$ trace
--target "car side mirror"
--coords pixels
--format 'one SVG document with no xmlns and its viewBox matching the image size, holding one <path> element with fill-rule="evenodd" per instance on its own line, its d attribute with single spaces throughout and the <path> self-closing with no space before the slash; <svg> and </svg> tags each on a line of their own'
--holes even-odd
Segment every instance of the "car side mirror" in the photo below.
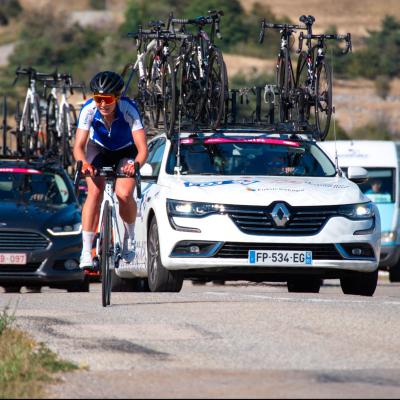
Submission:
<svg viewBox="0 0 400 400">
<path fill-rule="evenodd" d="M 143 179 L 148 178 L 152 178 L 153 176 L 153 169 L 151 165 L 152 164 L 146 163 L 141 167 L 140 172 L 140 173 Z"/>
<path fill-rule="evenodd" d="M 361 184 L 366 182 L 368 178 L 368 172 L 365 168 L 352 166 L 348 168 L 347 175 L 348 179 L 357 184 Z"/>
</svg>

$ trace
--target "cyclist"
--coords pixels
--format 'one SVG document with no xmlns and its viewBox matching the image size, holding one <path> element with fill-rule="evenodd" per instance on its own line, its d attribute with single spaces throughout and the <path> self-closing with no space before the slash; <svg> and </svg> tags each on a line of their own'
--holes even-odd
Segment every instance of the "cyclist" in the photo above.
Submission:
<svg viewBox="0 0 400 400">
<path fill-rule="evenodd" d="M 145 133 L 141 120 L 141 116 L 134 101 L 120 96 L 125 82 L 120 75 L 111 71 L 103 71 L 96 74 L 90 82 L 90 88 L 93 93 L 93 98 L 87 101 L 80 112 L 73 152 L 75 160 L 83 160 L 82 172 L 90 175 L 86 178 L 88 190 L 87 196 L 82 211 L 82 230 L 83 246 L 80 261 L 80 268 L 91 268 L 93 264 L 91 252 L 93 241 L 99 220 L 99 213 L 106 179 L 94 175 L 96 170 L 104 166 L 111 166 L 129 176 L 125 178 L 116 178 L 115 192 L 119 202 L 119 212 L 126 229 L 126 235 L 122 257 L 124 261 L 128 262 L 132 261 L 135 255 L 134 229 L 137 210 L 133 195 L 135 185 L 134 174 L 134 162 L 138 162 L 141 167 L 144 163 L 148 153 Z"/>
</svg>

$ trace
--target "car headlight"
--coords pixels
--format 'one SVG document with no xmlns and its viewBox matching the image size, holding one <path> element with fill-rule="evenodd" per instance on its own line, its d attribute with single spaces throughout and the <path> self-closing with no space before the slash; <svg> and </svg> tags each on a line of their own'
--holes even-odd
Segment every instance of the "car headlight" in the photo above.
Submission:
<svg viewBox="0 0 400 400">
<path fill-rule="evenodd" d="M 220 213 L 224 211 L 224 206 L 219 204 L 215 204 L 198 202 L 193 202 L 183 201 L 177 200 L 167 199 L 167 211 L 169 216 L 180 217 L 186 217 L 197 218 L 206 216 L 212 214 L 216 213 Z"/>
<path fill-rule="evenodd" d="M 340 215 L 344 216 L 351 219 L 368 219 L 374 217 L 374 210 L 372 202 L 367 202 L 369 203 L 363 203 L 350 205 L 340 206 L 338 210 Z"/>
<path fill-rule="evenodd" d="M 382 232 L 381 237 L 381 241 L 382 245 L 383 243 L 387 244 L 393 242 L 395 242 L 397 237 L 397 233 L 393 231 L 385 231 L 387 232 Z"/>
<path fill-rule="evenodd" d="M 62 226 L 55 226 L 51 228 L 46 229 L 51 235 L 56 236 L 78 235 L 82 233 L 82 226 L 80 222 L 79 223 L 66 225 Z"/>
</svg>

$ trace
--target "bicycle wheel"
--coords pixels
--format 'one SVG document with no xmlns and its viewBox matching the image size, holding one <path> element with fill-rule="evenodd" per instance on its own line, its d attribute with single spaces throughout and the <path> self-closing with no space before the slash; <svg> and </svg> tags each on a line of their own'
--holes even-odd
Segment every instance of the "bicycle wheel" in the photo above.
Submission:
<svg viewBox="0 0 400 400">
<path fill-rule="evenodd" d="M 218 48 L 214 48 L 209 60 L 207 82 L 207 100 L 205 104 L 205 110 L 212 129 L 217 129 L 219 126 L 223 117 L 225 107 L 225 103 L 228 93 L 228 84 L 226 66 L 221 52 Z"/>
<path fill-rule="evenodd" d="M 310 85 L 308 74 L 307 55 L 304 51 L 299 56 L 297 65 L 296 76 L 296 89 L 298 93 L 298 97 L 299 103 L 298 107 L 299 109 L 299 116 L 300 122 L 310 122 L 310 112 L 311 106 L 315 106 L 312 98 L 311 98 L 309 89 Z"/>
<path fill-rule="evenodd" d="M 316 124 L 319 135 L 320 140 L 324 140 L 328 134 L 329 130 L 331 117 L 332 113 L 332 89 L 331 72 L 328 64 L 323 60 L 319 64 L 317 68 L 316 77 L 316 88 L 315 95 L 316 93 L 315 104 L 315 116 Z"/>
<path fill-rule="evenodd" d="M 149 68 L 148 66 L 149 75 L 147 84 L 148 92 L 148 104 L 147 104 L 150 122 L 150 126 L 157 129 L 160 121 L 161 112 L 163 104 L 162 81 L 161 72 L 158 57 L 154 52 L 150 57 Z"/>
<path fill-rule="evenodd" d="M 31 140 L 33 133 L 31 113 L 31 105 L 29 101 L 27 104 L 25 115 L 23 117 L 23 122 L 24 128 L 22 134 L 22 139 L 23 155 L 27 158 L 28 158 L 32 155 L 31 153 L 33 144 Z"/>
<path fill-rule="evenodd" d="M 64 168 L 67 168 L 71 163 L 69 139 L 68 124 L 68 115 L 67 117 L 68 110 L 66 106 L 64 104 L 62 111 L 62 121 L 61 132 L 62 136 L 61 141 L 61 162 Z"/>
<path fill-rule="evenodd" d="M 101 270 L 102 292 L 102 302 L 103 308 L 110 304 L 111 292 L 111 278 L 110 263 L 112 262 L 111 257 L 112 246 L 111 245 L 112 236 L 111 227 L 111 220 L 110 209 L 108 201 L 105 201 L 104 206 L 102 218 L 102 222 L 100 232 L 100 260 Z"/>
<path fill-rule="evenodd" d="M 57 134 L 57 122 L 58 106 L 54 97 L 50 96 L 47 101 L 46 118 L 46 139 L 47 137 L 46 150 L 50 153 L 57 154 L 58 150 L 58 146 L 57 143 L 58 139 Z"/>
<path fill-rule="evenodd" d="M 288 75 L 287 79 L 287 83 L 285 79 L 286 69 L 286 62 L 283 57 L 279 56 L 277 61 L 276 80 L 276 84 L 278 88 L 279 93 L 280 113 L 280 118 L 281 122 L 285 122 L 292 121 L 294 116 L 293 107 L 294 103 L 292 97 L 293 90 L 294 86 L 294 80 L 293 73 L 290 62 L 289 63 L 287 71 Z"/>
<path fill-rule="evenodd" d="M 167 137 L 170 138 L 174 130 L 175 123 L 176 117 L 176 105 L 177 101 L 176 88 L 176 78 L 175 69 L 171 58 L 169 58 L 162 64 L 161 76 L 162 98 L 163 99 L 162 110 L 164 125 L 164 127 Z"/>
</svg>

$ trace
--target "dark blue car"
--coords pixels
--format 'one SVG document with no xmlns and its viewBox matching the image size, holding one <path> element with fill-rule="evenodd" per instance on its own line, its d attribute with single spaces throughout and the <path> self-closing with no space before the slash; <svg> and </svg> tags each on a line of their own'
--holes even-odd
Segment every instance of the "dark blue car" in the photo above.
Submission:
<svg viewBox="0 0 400 400">
<path fill-rule="evenodd" d="M 0 163 L 0 286 L 3 286 L 6 292 L 19 292 L 22 286 L 34 291 L 39 291 L 42 286 L 67 289 L 69 291 L 89 291 L 89 285 L 83 271 L 79 270 L 79 259 L 81 248 L 81 212 L 79 203 L 74 193 L 71 180 L 65 171 L 56 164 L 52 164 L 48 162 L 29 162 L 13 159 L 2 159 Z"/>
</svg>

